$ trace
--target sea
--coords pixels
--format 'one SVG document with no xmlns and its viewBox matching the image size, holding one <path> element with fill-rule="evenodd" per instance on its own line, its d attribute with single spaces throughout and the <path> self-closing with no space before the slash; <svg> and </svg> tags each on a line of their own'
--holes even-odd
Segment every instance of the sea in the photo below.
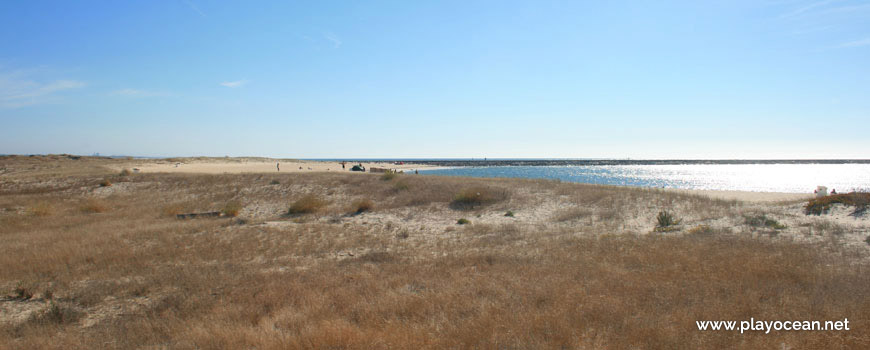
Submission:
<svg viewBox="0 0 870 350">
<path fill-rule="evenodd" d="M 846 162 L 840 163 L 827 161 L 820 163 L 794 162 L 786 163 L 718 164 L 655 164 L 611 164 L 594 161 L 595 165 L 498 165 L 474 166 L 472 161 L 469 166 L 451 166 L 430 170 L 420 170 L 420 174 L 475 177 L 496 177 L 557 179 L 562 181 L 595 184 L 643 187 L 709 190 L 724 190 L 762 192 L 811 193 L 819 186 L 826 186 L 829 191 L 833 189 L 841 193 L 855 191 L 870 191 L 870 162 Z"/>
</svg>

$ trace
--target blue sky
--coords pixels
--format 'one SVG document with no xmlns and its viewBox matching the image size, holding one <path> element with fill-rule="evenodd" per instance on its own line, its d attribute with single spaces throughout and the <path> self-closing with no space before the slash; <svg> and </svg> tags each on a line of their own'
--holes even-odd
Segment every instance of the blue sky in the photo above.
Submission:
<svg viewBox="0 0 870 350">
<path fill-rule="evenodd" d="M 392 1 L 388 2 L 336 1 L 33 1 L 0 2 L 0 154 L 57 153 L 156 156 L 264 156 L 309 158 L 388 157 L 870 158 L 870 1 Z"/>
</svg>

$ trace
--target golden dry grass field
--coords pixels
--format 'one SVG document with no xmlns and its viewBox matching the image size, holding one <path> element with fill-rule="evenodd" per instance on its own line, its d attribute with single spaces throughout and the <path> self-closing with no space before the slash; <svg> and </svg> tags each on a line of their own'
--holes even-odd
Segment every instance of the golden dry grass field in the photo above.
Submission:
<svg viewBox="0 0 870 350">
<path fill-rule="evenodd" d="M 716 200 L 692 194 L 536 180 L 455 178 L 405 174 L 393 176 L 348 173 L 200 174 L 122 173 L 126 160 L 60 156 L 0 157 L 0 347 L 12 349 L 701 349 L 870 349 L 870 229 L 866 216 L 843 214 L 850 208 L 836 207 L 826 215 L 804 215 L 802 202 L 762 203 Z M 750 320 L 849 320 L 850 331 L 698 331 L 695 320 Z M 221 217 L 178 219 L 178 213 L 224 212 Z M 674 225 L 656 228 L 660 212 L 671 213 Z"/>
</svg>

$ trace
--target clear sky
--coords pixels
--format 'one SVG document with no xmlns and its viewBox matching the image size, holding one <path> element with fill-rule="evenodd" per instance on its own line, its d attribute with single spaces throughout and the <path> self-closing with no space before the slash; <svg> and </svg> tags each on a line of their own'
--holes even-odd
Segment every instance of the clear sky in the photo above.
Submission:
<svg viewBox="0 0 870 350">
<path fill-rule="evenodd" d="M 153 156 L 263 156 L 309 158 L 379 157 L 742 158 L 870 158 L 870 1 L 774 1 L 752 0 L 720 1 L 221 1 L 192 0 L 102 1 L 32 1 L 0 1 L 0 154 L 58 153 Z"/>
</svg>

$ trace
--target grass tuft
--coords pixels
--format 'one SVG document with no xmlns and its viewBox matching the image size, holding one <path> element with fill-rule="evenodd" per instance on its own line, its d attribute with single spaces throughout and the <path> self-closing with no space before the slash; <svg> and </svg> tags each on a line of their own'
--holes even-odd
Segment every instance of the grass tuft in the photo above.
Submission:
<svg viewBox="0 0 870 350">
<path fill-rule="evenodd" d="M 459 218 L 457 222 L 458 225 L 462 225 L 471 224 L 471 221 L 467 219 L 463 218 Z"/>
<path fill-rule="evenodd" d="M 787 226 L 772 218 L 767 217 L 765 214 L 759 214 L 755 215 L 750 215 L 744 216 L 746 224 L 753 227 L 767 227 L 779 230 L 787 228 Z"/>
<path fill-rule="evenodd" d="M 352 203 L 352 210 L 354 214 L 361 214 L 370 211 L 374 209 L 374 203 L 370 199 L 364 198 L 366 199 L 358 199 Z"/>
<path fill-rule="evenodd" d="M 459 209 L 461 210 L 472 209 L 505 200 L 509 197 L 507 190 L 500 188 L 484 186 L 476 186 L 463 189 L 456 194 L 450 205 L 452 209 Z"/>
<path fill-rule="evenodd" d="M 664 210 L 659 212 L 656 218 L 656 226 L 655 231 L 660 232 L 667 232 L 675 230 L 675 226 L 680 224 L 683 220 L 681 218 L 677 218 L 674 214 L 668 211 Z"/>
<path fill-rule="evenodd" d="M 107 179 L 103 179 L 99 184 L 100 187 L 111 187 L 112 185 L 111 181 Z"/>
<path fill-rule="evenodd" d="M 327 206 L 328 202 L 327 202 L 312 194 L 309 194 L 299 199 L 292 204 L 288 210 L 287 214 L 291 215 L 304 214 L 308 214 L 315 213 L 323 209 Z"/>
<path fill-rule="evenodd" d="M 221 211 L 224 215 L 232 217 L 238 216 L 240 212 L 243 208 L 243 206 L 241 202 L 237 200 L 233 200 L 225 204 Z"/>
</svg>

